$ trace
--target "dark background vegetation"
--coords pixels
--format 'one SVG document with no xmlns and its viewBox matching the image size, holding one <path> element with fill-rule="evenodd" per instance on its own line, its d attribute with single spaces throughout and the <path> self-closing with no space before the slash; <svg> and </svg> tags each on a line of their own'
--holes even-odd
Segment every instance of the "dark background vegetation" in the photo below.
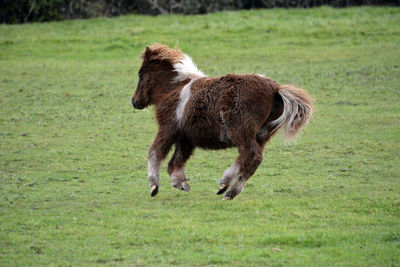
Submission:
<svg viewBox="0 0 400 267">
<path fill-rule="evenodd" d="M 284 8 L 297 7 L 305 8 L 326 5 L 337 7 L 341 7 L 367 5 L 392 5 L 396 6 L 400 5 L 400 0 L 235 0 L 131 0 L 0 0 L 0 23 L 22 23 L 38 21 L 38 22 L 80 18 L 86 18 L 104 16 L 114 16 L 131 13 L 148 14 L 152 15 L 177 13 L 190 14 L 204 14 L 210 12 L 225 10 L 284 7 Z"/>
</svg>

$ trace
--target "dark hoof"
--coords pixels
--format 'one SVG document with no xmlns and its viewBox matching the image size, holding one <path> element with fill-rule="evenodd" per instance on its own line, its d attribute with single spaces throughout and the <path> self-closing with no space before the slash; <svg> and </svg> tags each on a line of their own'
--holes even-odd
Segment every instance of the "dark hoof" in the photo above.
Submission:
<svg viewBox="0 0 400 267">
<path fill-rule="evenodd" d="M 159 187 L 158 186 L 154 184 L 155 185 L 152 185 L 150 189 L 151 197 L 155 197 L 153 196 L 157 195 Z"/>
<path fill-rule="evenodd" d="M 228 188 L 228 185 L 226 184 L 220 184 L 218 191 L 215 193 L 219 195 L 224 193 Z"/>
</svg>

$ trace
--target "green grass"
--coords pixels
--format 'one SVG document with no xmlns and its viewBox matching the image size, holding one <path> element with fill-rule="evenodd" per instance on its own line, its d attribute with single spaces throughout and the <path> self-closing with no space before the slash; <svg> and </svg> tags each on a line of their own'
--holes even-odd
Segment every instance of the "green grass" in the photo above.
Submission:
<svg viewBox="0 0 400 267">
<path fill-rule="evenodd" d="M 0 266 L 58 265 L 65 266 L 99 265 L 146 266 L 180 265 L 277 266 L 298 265 L 400 266 L 400 9 L 370 7 L 342 9 L 323 8 L 299 10 L 276 9 L 217 13 L 201 16 L 167 16 L 151 17 L 132 15 L 120 17 L 20 25 L 0 25 Z M 172 188 L 164 164 L 161 175 L 161 189 L 156 198 L 150 198 L 147 177 L 147 151 L 157 130 L 153 108 L 134 112 L 130 102 L 136 85 L 141 51 L 152 42 L 163 42 L 169 45 L 179 44 L 182 50 L 192 56 L 199 68 L 209 75 L 221 75 L 229 72 L 266 74 L 283 84 L 290 83 L 307 90 L 316 100 L 316 114 L 297 141 L 286 146 L 279 135 L 266 146 L 263 162 L 242 193 L 233 201 L 223 201 L 215 193 L 221 175 L 237 156 L 237 150 L 213 151 L 197 150 L 186 166 L 192 189 L 188 194 Z"/>
</svg>

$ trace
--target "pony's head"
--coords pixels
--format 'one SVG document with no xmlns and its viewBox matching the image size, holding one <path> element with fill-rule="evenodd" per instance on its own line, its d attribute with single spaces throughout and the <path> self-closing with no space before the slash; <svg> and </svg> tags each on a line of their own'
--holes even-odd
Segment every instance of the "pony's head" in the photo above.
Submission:
<svg viewBox="0 0 400 267">
<path fill-rule="evenodd" d="M 172 49 L 165 45 L 157 43 L 146 48 L 142 55 L 143 62 L 138 73 L 139 79 L 137 87 L 134 95 L 132 98 L 132 103 L 135 108 L 142 109 L 151 104 L 156 104 L 169 92 L 176 88 L 178 83 L 205 76 L 201 71 L 199 71 L 189 56 L 183 54 L 179 48 L 174 48 Z"/>
</svg>

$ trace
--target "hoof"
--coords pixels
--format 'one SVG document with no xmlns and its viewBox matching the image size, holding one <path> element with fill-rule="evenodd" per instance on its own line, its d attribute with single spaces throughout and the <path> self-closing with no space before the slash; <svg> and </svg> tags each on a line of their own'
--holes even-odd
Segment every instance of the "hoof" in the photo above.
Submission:
<svg viewBox="0 0 400 267">
<path fill-rule="evenodd" d="M 228 185 L 226 184 L 220 184 L 218 191 L 215 193 L 219 195 L 224 193 L 228 188 Z"/>
<path fill-rule="evenodd" d="M 189 192 L 190 191 L 190 187 L 186 182 L 182 182 L 182 188 L 181 189 L 186 191 Z"/>
<path fill-rule="evenodd" d="M 232 189 L 228 191 L 225 195 L 223 199 L 224 200 L 233 200 L 240 192 L 241 191 L 233 190 Z"/>
<path fill-rule="evenodd" d="M 190 190 L 190 186 L 185 182 L 187 181 L 183 181 L 183 182 L 177 184 L 173 184 L 172 186 L 183 191 L 187 191 L 188 193 Z"/>
<path fill-rule="evenodd" d="M 157 185 L 153 184 L 150 188 L 151 197 L 155 197 L 153 196 L 157 195 L 159 187 Z"/>
</svg>

